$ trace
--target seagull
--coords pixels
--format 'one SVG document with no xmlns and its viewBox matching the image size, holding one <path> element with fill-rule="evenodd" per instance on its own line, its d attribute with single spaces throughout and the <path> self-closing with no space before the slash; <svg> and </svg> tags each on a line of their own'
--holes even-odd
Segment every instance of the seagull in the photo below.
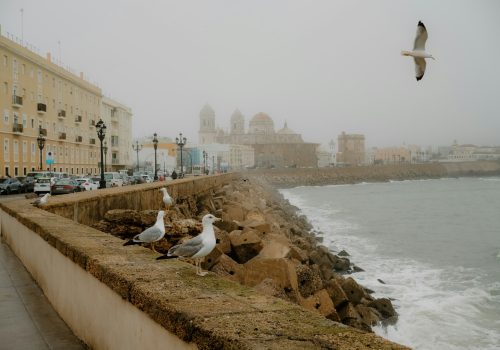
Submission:
<svg viewBox="0 0 500 350">
<path fill-rule="evenodd" d="M 415 64 L 416 80 L 418 81 L 422 79 L 424 75 L 426 67 L 426 63 L 425 58 L 430 58 L 435 59 L 434 57 L 425 51 L 425 44 L 428 37 L 426 28 L 423 23 L 419 20 L 417 27 L 416 37 L 415 38 L 413 51 L 402 51 L 400 55 L 407 56 L 413 56 Z"/>
<path fill-rule="evenodd" d="M 165 228 L 163 220 L 165 213 L 164 211 L 159 211 L 157 217 L 156 223 L 151 227 L 147 229 L 141 233 L 135 236 L 130 240 L 125 243 L 124 242 L 124 246 L 137 244 L 144 243 L 151 243 L 151 248 L 154 252 L 158 252 L 154 248 L 154 242 L 161 240 L 165 234 Z"/>
<path fill-rule="evenodd" d="M 174 201 L 172 197 L 168 194 L 167 189 L 168 188 L 162 188 L 158 191 L 163 192 L 163 197 L 162 199 L 166 209 L 170 208 L 174 203 Z"/>
<path fill-rule="evenodd" d="M 48 201 L 48 200 L 51 195 L 50 193 L 46 193 L 45 195 L 41 197 L 36 199 L 35 201 L 30 204 L 32 204 L 36 206 L 40 206 L 45 205 Z"/>
<path fill-rule="evenodd" d="M 208 273 L 201 270 L 201 260 L 213 250 L 216 244 L 216 240 L 213 225 L 214 221 L 219 221 L 220 219 L 211 214 L 207 214 L 202 219 L 203 231 L 197 236 L 181 244 L 174 246 L 169 249 L 168 253 L 157 258 L 157 260 L 184 257 L 195 259 L 196 269 L 196 275 L 204 276 Z"/>
</svg>

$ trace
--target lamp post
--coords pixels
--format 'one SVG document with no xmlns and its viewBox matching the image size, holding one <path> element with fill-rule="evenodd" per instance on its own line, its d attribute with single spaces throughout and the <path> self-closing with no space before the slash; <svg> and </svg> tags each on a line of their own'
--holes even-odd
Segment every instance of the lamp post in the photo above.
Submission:
<svg viewBox="0 0 500 350">
<path fill-rule="evenodd" d="M 212 158 L 212 174 L 215 174 L 215 155 L 213 155 Z"/>
<path fill-rule="evenodd" d="M 154 181 L 156 181 L 158 180 L 157 171 L 157 148 L 158 144 L 157 133 L 154 133 L 153 142 L 154 149 L 155 153 L 154 154 Z"/>
<path fill-rule="evenodd" d="M 208 153 L 207 153 L 204 149 L 202 153 L 203 157 L 203 169 L 204 175 L 206 174 L 207 162 Z"/>
<path fill-rule="evenodd" d="M 105 139 L 103 148 L 104 154 L 104 168 L 106 171 L 107 167 L 107 153 L 108 149 L 107 145 L 107 141 Z"/>
<path fill-rule="evenodd" d="M 186 137 L 183 137 L 181 132 L 179 135 L 179 137 L 176 137 L 176 143 L 180 148 L 180 154 L 181 168 L 181 172 L 180 177 L 182 178 L 184 177 L 183 166 L 183 157 L 182 152 L 183 148 L 187 141 Z"/>
<path fill-rule="evenodd" d="M 100 141 L 101 161 L 101 168 L 100 185 L 100 189 L 102 189 L 106 188 L 106 182 L 104 178 L 104 156 L 103 141 L 105 137 L 106 131 L 106 126 L 102 120 L 101 118 L 97 123 L 96 126 L 97 134 Z"/>
<path fill-rule="evenodd" d="M 133 143 L 132 146 L 133 150 L 136 151 L 137 157 L 137 172 L 139 172 L 139 154 L 140 150 L 142 150 L 143 145 L 139 145 L 138 140 L 136 140 L 136 144 L 134 145 Z"/>
<path fill-rule="evenodd" d="M 37 141 L 40 152 L 40 169 L 38 170 L 42 170 L 42 154 L 46 139 L 45 138 L 42 134 L 42 129 L 40 125 L 39 130 L 39 134 L 37 138 Z"/>
</svg>

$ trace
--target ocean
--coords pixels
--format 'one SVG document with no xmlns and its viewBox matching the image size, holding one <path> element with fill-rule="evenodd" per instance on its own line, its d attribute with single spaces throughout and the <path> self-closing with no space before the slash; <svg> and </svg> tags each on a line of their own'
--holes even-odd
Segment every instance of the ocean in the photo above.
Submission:
<svg viewBox="0 0 500 350">
<path fill-rule="evenodd" d="M 349 260 L 366 271 L 351 275 L 361 284 L 375 291 L 373 297 L 390 297 L 399 315 L 397 324 L 375 326 L 374 331 L 383 337 L 416 349 L 500 349 L 500 177 L 471 178 L 395 181 L 384 183 L 365 183 L 350 185 L 308 186 L 280 190 L 283 195 L 306 215 L 324 244 L 335 252 L 345 250 L 351 255 Z"/>
</svg>

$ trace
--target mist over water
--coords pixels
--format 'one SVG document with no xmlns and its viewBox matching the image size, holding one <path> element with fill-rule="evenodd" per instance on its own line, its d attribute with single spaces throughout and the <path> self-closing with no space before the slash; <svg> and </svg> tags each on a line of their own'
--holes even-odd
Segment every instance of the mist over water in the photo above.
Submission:
<svg viewBox="0 0 500 350">
<path fill-rule="evenodd" d="M 280 191 L 305 214 L 323 239 L 323 243 L 335 252 L 344 249 L 350 253 L 352 262 L 363 268 L 366 272 L 356 273 L 352 276 L 365 286 L 375 291 L 374 297 L 391 297 L 399 315 L 398 322 L 394 325 L 376 327 L 374 332 L 391 340 L 419 349 L 500 349 L 500 178 L 463 178 L 450 179 L 308 187 L 299 187 Z"/>
</svg>

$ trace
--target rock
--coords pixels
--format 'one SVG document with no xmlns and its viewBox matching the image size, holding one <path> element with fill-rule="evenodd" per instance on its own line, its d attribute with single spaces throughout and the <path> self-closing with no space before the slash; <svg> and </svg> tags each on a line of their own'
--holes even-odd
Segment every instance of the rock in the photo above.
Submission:
<svg viewBox="0 0 500 350">
<path fill-rule="evenodd" d="M 305 250 L 303 250 L 298 247 L 294 245 L 291 245 L 287 257 L 293 259 L 295 259 L 302 263 L 308 260 L 308 256 Z"/>
<path fill-rule="evenodd" d="M 221 230 L 215 227 L 216 245 L 224 254 L 227 254 L 231 252 L 231 245 L 230 241 L 229 236 L 226 232 Z"/>
<path fill-rule="evenodd" d="M 377 310 L 382 316 L 382 317 L 387 318 L 393 317 L 398 315 L 393 306 L 392 303 L 389 299 L 385 298 L 378 298 L 380 299 L 376 299 L 368 304 L 368 306 L 373 308 Z"/>
<path fill-rule="evenodd" d="M 325 289 L 321 289 L 306 299 L 301 300 L 300 304 L 304 307 L 312 311 L 317 312 L 326 317 L 337 322 L 340 321 L 340 318 L 327 291 Z"/>
<path fill-rule="evenodd" d="M 222 214 L 221 216 L 222 220 L 214 223 L 215 226 L 224 231 L 229 232 L 236 230 L 240 229 L 239 228 L 238 224 L 230 219 L 230 218 L 227 214 L 223 213 Z"/>
<path fill-rule="evenodd" d="M 257 285 L 267 278 L 274 280 L 281 290 L 283 290 L 289 299 L 295 301 L 299 300 L 298 284 L 297 279 L 297 273 L 294 265 L 290 260 L 282 258 L 280 259 L 266 259 L 257 257 L 244 264 L 245 272 L 243 280 L 244 284 L 252 287 Z"/>
<path fill-rule="evenodd" d="M 334 264 L 332 262 L 325 253 L 321 252 L 321 250 L 317 249 L 311 252 L 309 256 L 310 261 L 314 264 L 316 264 L 320 266 L 324 266 L 330 269 L 333 269 Z"/>
<path fill-rule="evenodd" d="M 267 258 L 284 258 L 288 256 L 290 251 L 289 243 L 282 237 L 278 236 L 275 239 L 271 239 L 264 242 L 263 247 L 259 254 L 260 257 Z"/>
<path fill-rule="evenodd" d="M 350 303 L 346 303 L 338 309 L 337 310 L 339 316 L 342 321 L 343 322 L 344 322 L 348 319 L 358 320 L 360 317 L 357 311 L 354 306 Z"/>
<path fill-rule="evenodd" d="M 343 306 L 344 304 L 348 303 L 348 299 L 344 291 L 341 287 L 341 284 L 335 279 L 331 279 L 325 283 L 324 284 L 325 288 L 328 292 L 336 309 Z"/>
<path fill-rule="evenodd" d="M 355 306 L 355 308 L 358 313 L 360 317 L 361 322 L 365 323 L 369 327 L 377 325 L 380 322 L 379 313 L 376 309 L 359 304 Z"/>
<path fill-rule="evenodd" d="M 378 282 L 382 284 L 386 284 L 383 280 L 379 279 L 377 279 Z"/>
<path fill-rule="evenodd" d="M 352 270 L 355 272 L 364 272 L 365 270 L 361 268 L 356 265 L 353 265 Z"/>
<path fill-rule="evenodd" d="M 342 250 L 342 251 L 337 254 L 337 255 L 341 257 L 346 257 L 351 255 L 344 250 Z"/>
<path fill-rule="evenodd" d="M 254 231 L 243 232 L 236 230 L 229 234 L 229 238 L 231 243 L 232 252 L 231 256 L 234 256 L 236 261 L 240 263 L 244 263 L 251 259 L 259 254 L 263 247 L 262 241 L 258 235 Z"/>
<path fill-rule="evenodd" d="M 286 298 L 286 295 L 284 291 L 273 279 L 267 278 L 260 283 L 253 287 L 256 290 L 263 294 L 281 298 Z"/>
<path fill-rule="evenodd" d="M 296 265 L 298 287 L 300 293 L 305 299 L 317 291 L 323 288 L 323 284 L 319 273 L 319 269 L 317 265 L 312 265 L 316 268 L 311 268 L 310 266 L 302 264 Z"/>
<path fill-rule="evenodd" d="M 334 269 L 337 271 L 348 271 L 350 267 L 350 263 L 349 259 L 345 258 L 338 257 L 332 254 L 330 254 L 329 257 L 331 257 L 333 256 L 334 265 Z"/>
<path fill-rule="evenodd" d="M 225 220 L 230 221 L 237 220 L 235 221 L 240 221 L 244 220 L 245 216 L 245 212 L 243 208 L 239 203 L 234 202 L 231 202 L 227 203 L 224 209 L 226 215 L 222 218 Z"/>
<path fill-rule="evenodd" d="M 242 283 L 244 275 L 244 267 L 236 262 L 227 255 L 223 254 L 219 258 L 216 264 L 212 267 L 211 271 L 219 275 L 231 280 Z"/>
<path fill-rule="evenodd" d="M 38 194 L 34 193 L 35 192 L 31 192 L 26 194 L 25 193 L 25 198 L 28 199 L 34 199 L 38 198 Z"/>
<path fill-rule="evenodd" d="M 135 210 L 127 209 L 113 209 L 105 213 L 104 218 L 107 221 L 111 223 L 126 224 L 134 224 L 138 225 L 142 224 L 140 212 Z M 156 221 L 157 211 L 153 220 Z"/>
<path fill-rule="evenodd" d="M 350 277 L 346 279 L 343 282 L 341 286 L 350 302 L 354 304 L 355 305 L 360 303 L 363 297 L 364 299 L 365 295 L 365 292 L 362 286 L 361 286 L 352 278 Z"/>
<path fill-rule="evenodd" d="M 207 270 L 211 270 L 214 265 L 218 262 L 220 258 L 224 253 L 216 246 L 209 255 L 207 255 L 202 263 L 202 268 Z"/>
</svg>

